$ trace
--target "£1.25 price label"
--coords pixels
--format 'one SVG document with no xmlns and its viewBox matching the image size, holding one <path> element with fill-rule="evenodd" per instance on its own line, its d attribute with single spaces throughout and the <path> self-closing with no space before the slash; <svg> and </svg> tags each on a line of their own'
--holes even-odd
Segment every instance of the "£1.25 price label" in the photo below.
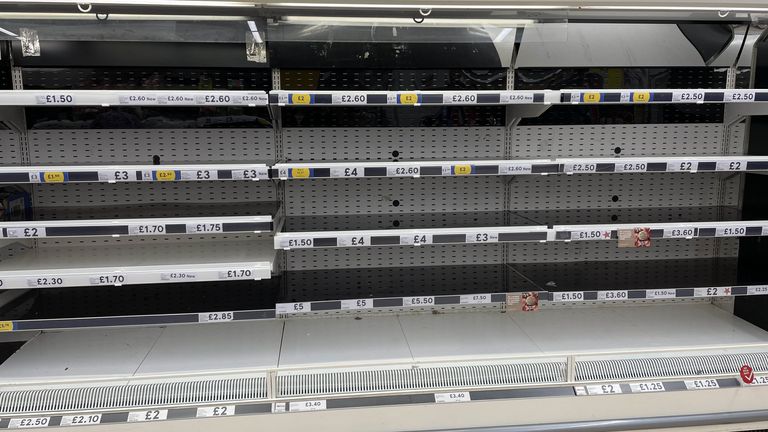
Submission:
<svg viewBox="0 0 768 432">
<path fill-rule="evenodd" d="M 629 384 L 632 392 L 635 393 L 661 392 L 667 391 L 666 390 L 663 383 L 658 381 L 654 382 L 649 382 L 633 383 Z"/>
<path fill-rule="evenodd" d="M 719 384 L 717 380 L 713 379 L 700 379 L 698 380 L 688 380 L 684 381 L 685 385 L 688 390 L 695 390 L 716 389 L 720 389 Z"/>
</svg>

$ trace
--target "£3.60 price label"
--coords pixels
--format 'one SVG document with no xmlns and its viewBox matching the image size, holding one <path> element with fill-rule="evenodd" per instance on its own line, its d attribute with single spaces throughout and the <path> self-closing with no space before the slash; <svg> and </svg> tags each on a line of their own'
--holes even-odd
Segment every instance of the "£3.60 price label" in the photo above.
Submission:
<svg viewBox="0 0 768 432">
<path fill-rule="evenodd" d="M 640 383 L 631 383 L 630 386 L 632 392 L 635 393 L 660 392 L 664 392 L 665 390 L 664 384 L 661 382 L 644 382 Z"/>
<path fill-rule="evenodd" d="M 127 421 L 130 422 L 149 422 L 153 421 L 166 420 L 168 415 L 168 409 L 151 409 L 144 411 L 136 411 L 130 412 Z"/>
<path fill-rule="evenodd" d="M 467 402 L 471 401 L 471 397 L 469 391 L 464 392 L 442 393 L 435 393 L 434 397 L 436 403 L 448 403 L 463 402 Z"/>
<path fill-rule="evenodd" d="M 688 380 L 684 381 L 685 385 L 688 390 L 719 389 L 719 383 L 714 379 L 700 379 L 698 380 Z"/>
<path fill-rule="evenodd" d="M 217 417 L 235 415 L 235 405 L 227 405 L 223 406 L 201 407 L 197 408 L 196 417 Z"/>
<path fill-rule="evenodd" d="M 60 426 L 79 426 L 101 424 L 101 414 L 84 414 L 82 415 L 62 416 Z"/>
<path fill-rule="evenodd" d="M 607 383 L 609 384 L 593 385 L 587 385 L 586 388 L 588 395 L 603 395 L 622 394 L 621 386 L 617 383 Z"/>
<path fill-rule="evenodd" d="M 341 310 L 350 310 L 373 309 L 373 299 L 349 299 L 347 300 L 341 300 Z"/>
<path fill-rule="evenodd" d="M 50 422 L 50 417 L 26 417 L 24 418 L 14 418 L 10 419 L 8 426 L 9 429 L 26 428 L 36 428 L 45 427 L 49 426 Z"/>
<path fill-rule="evenodd" d="M 689 239 L 695 237 L 696 229 L 693 227 L 679 227 L 677 228 L 665 228 L 663 233 L 664 238 L 685 238 Z"/>
<path fill-rule="evenodd" d="M 199 313 L 199 322 L 203 323 L 208 322 L 226 322 L 233 321 L 234 317 L 234 312 L 230 311 L 226 312 L 221 312 Z"/>
<path fill-rule="evenodd" d="M 307 401 L 289 402 L 289 412 L 315 411 L 323 410 L 327 409 L 327 407 L 326 400 L 315 400 L 311 401 Z"/>
<path fill-rule="evenodd" d="M 598 300 L 605 301 L 615 301 L 624 300 L 628 299 L 628 291 L 624 290 L 608 290 L 606 291 L 598 291 Z"/>
</svg>

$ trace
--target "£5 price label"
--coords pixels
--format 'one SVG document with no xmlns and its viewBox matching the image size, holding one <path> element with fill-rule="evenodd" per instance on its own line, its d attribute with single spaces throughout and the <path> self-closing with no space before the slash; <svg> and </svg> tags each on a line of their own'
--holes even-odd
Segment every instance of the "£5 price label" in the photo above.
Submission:
<svg viewBox="0 0 768 432">
<path fill-rule="evenodd" d="M 347 300 L 341 300 L 341 310 L 352 310 L 373 309 L 373 299 L 349 299 Z"/>
<path fill-rule="evenodd" d="M 276 305 L 276 314 L 289 314 L 304 313 L 311 312 L 311 302 L 298 302 L 296 303 L 281 303 Z"/>
<path fill-rule="evenodd" d="M 168 409 L 151 409 L 144 411 L 134 411 L 130 412 L 127 421 L 130 422 L 148 422 L 155 421 L 166 420 L 168 415 Z"/>
</svg>

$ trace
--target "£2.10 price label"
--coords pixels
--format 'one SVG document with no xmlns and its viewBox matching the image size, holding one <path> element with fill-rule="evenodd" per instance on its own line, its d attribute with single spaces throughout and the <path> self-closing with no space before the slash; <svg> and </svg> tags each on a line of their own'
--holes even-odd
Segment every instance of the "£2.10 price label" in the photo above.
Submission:
<svg viewBox="0 0 768 432">
<path fill-rule="evenodd" d="M 101 414 L 84 414 L 80 415 L 62 416 L 60 426 L 78 426 L 93 425 L 100 424 L 102 418 Z"/>
</svg>

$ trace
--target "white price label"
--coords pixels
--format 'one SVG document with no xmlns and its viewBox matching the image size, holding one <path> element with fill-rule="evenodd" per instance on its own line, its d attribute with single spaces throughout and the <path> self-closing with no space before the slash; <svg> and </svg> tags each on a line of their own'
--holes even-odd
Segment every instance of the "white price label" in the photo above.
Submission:
<svg viewBox="0 0 768 432">
<path fill-rule="evenodd" d="M 8 426 L 9 429 L 26 428 L 34 428 L 45 427 L 49 426 L 50 422 L 50 417 L 27 417 L 25 418 L 14 418 L 10 419 Z"/>
<path fill-rule="evenodd" d="M 677 228 L 665 228 L 663 233 L 664 238 L 684 238 L 689 239 L 695 237 L 696 229 L 693 227 L 679 227 Z"/>
<path fill-rule="evenodd" d="M 91 285 L 112 285 L 119 286 L 125 283 L 126 279 L 125 275 L 119 274 L 107 274 L 103 275 L 90 276 L 89 280 Z"/>
<path fill-rule="evenodd" d="M 635 393 L 663 392 L 666 390 L 662 382 L 644 382 L 640 383 L 633 383 L 629 384 L 632 392 Z"/>
<path fill-rule="evenodd" d="M 730 227 L 718 227 L 716 230 L 716 237 L 736 237 L 745 236 L 747 231 L 746 226 L 732 226 Z"/>
<path fill-rule="evenodd" d="M 705 92 L 701 91 L 677 91 L 673 93 L 673 101 L 676 102 L 701 103 L 703 103 L 705 98 Z"/>
<path fill-rule="evenodd" d="M 362 247 L 371 245 L 370 240 L 370 236 L 361 236 L 354 235 L 350 236 L 346 235 L 347 236 L 337 236 L 337 245 L 341 247 Z"/>
<path fill-rule="evenodd" d="M 501 102 L 511 104 L 526 104 L 534 102 L 534 92 L 524 92 L 516 91 L 514 92 L 508 92 L 502 93 Z"/>
<path fill-rule="evenodd" d="M 745 385 L 758 386 L 764 386 L 768 385 L 768 375 L 755 375 L 754 378 L 753 382 L 748 384 L 745 383 Z"/>
<path fill-rule="evenodd" d="M 276 314 L 291 314 L 300 313 L 311 312 L 311 302 L 300 302 L 298 303 L 281 303 L 276 305 Z"/>
<path fill-rule="evenodd" d="M 119 103 L 122 105 L 155 105 L 159 102 L 156 94 L 148 93 L 135 93 L 137 94 L 121 95 L 119 97 Z"/>
<path fill-rule="evenodd" d="M 25 228 L 7 228 L 7 237 L 12 238 L 33 238 L 46 237 L 46 228 L 42 227 L 29 227 Z"/>
<path fill-rule="evenodd" d="M 590 230 L 581 230 L 571 231 L 571 240 L 611 240 L 612 236 L 611 230 L 607 229 L 594 229 Z"/>
<path fill-rule="evenodd" d="M 144 411 L 134 411 L 129 413 L 127 421 L 130 422 L 148 422 L 155 421 L 166 420 L 168 415 L 168 409 L 151 409 Z"/>
<path fill-rule="evenodd" d="M 123 169 L 118 169 L 116 170 L 102 170 L 98 172 L 99 181 L 104 182 L 113 183 L 124 182 L 128 182 L 132 181 L 136 179 L 136 175 L 134 171 Z"/>
<path fill-rule="evenodd" d="M 387 166 L 387 177 L 418 177 L 420 173 L 420 166 Z"/>
<path fill-rule="evenodd" d="M 218 170 L 214 169 L 201 169 L 197 170 L 181 170 L 181 179 L 189 181 L 199 181 L 218 180 Z"/>
<path fill-rule="evenodd" d="M 684 381 L 685 385 L 688 390 L 719 389 L 719 383 L 714 379 L 701 379 L 699 380 L 688 380 Z"/>
<path fill-rule="evenodd" d="M 622 390 L 620 384 L 616 383 L 607 383 L 609 384 L 593 385 L 587 385 L 586 388 L 588 395 L 603 395 L 622 394 Z"/>
<path fill-rule="evenodd" d="M 433 306 L 435 303 L 435 296 L 422 296 L 420 297 L 407 297 L 403 298 L 403 307 L 412 307 Z"/>
<path fill-rule="evenodd" d="M 698 288 L 694 289 L 694 297 L 715 297 L 727 295 L 726 294 L 723 289 L 718 287 L 710 287 L 708 288 Z"/>
<path fill-rule="evenodd" d="M 674 162 L 668 162 L 667 165 L 666 170 L 670 172 L 696 172 L 698 167 L 698 162 L 694 161 L 676 161 Z"/>
<path fill-rule="evenodd" d="M 37 104 L 48 105 L 69 105 L 75 103 L 75 98 L 73 94 L 67 93 L 50 93 L 48 94 L 40 95 L 36 96 L 36 100 Z"/>
<path fill-rule="evenodd" d="M 470 295 L 460 295 L 460 304 L 484 304 L 491 303 L 492 299 L 491 294 L 474 294 Z"/>
<path fill-rule="evenodd" d="M 175 272 L 161 273 L 161 280 L 166 281 L 193 281 L 198 279 L 198 275 L 194 272 L 185 271 L 183 272 Z"/>
<path fill-rule="evenodd" d="M 577 292 L 553 292 L 553 301 L 557 302 L 574 301 L 584 301 L 584 292 L 579 291 Z"/>
<path fill-rule="evenodd" d="M 203 313 L 199 313 L 199 323 L 214 322 L 226 322 L 233 321 L 234 317 L 234 312 L 229 311 L 227 312 L 217 312 Z"/>
<path fill-rule="evenodd" d="M 435 393 L 434 395 L 436 403 L 447 403 L 466 402 L 470 402 L 471 400 L 470 392 L 466 391 L 464 392 L 442 393 Z"/>
<path fill-rule="evenodd" d="M 364 93 L 350 92 L 348 93 L 343 93 L 339 94 L 337 93 L 332 95 L 332 103 L 340 105 L 350 105 L 367 104 L 367 95 Z"/>
<path fill-rule="evenodd" d="M 253 276 L 253 269 L 230 269 L 232 270 L 220 271 L 219 274 L 219 279 L 251 279 Z"/>
<path fill-rule="evenodd" d="M 313 245 L 313 239 L 309 237 L 305 238 L 293 238 L 289 239 L 283 238 L 280 243 L 281 248 L 311 248 Z"/>
<path fill-rule="evenodd" d="M 598 300 L 607 301 L 613 301 L 628 300 L 628 291 L 624 290 L 608 290 L 606 291 L 598 291 Z"/>
<path fill-rule="evenodd" d="M 725 102 L 754 102 L 756 98 L 756 91 L 740 90 L 734 91 L 725 91 Z"/>
<path fill-rule="evenodd" d="M 373 299 L 349 299 L 347 300 L 341 300 L 341 310 L 350 310 L 373 309 Z"/>
<path fill-rule="evenodd" d="M 583 162 L 577 163 L 564 163 L 564 169 L 565 173 L 592 173 L 596 172 L 597 168 L 597 164 L 593 163 Z"/>
<path fill-rule="evenodd" d="M 768 295 L 768 286 L 749 286 L 748 289 L 748 295 Z"/>
<path fill-rule="evenodd" d="M 332 167 L 330 170 L 331 177 L 336 178 L 364 177 L 364 167 Z"/>
<path fill-rule="evenodd" d="M 309 401 L 289 402 L 289 411 L 292 412 L 315 411 L 326 410 L 327 408 L 326 400 L 312 400 L 314 401 Z"/>
<path fill-rule="evenodd" d="M 267 95 L 263 94 L 251 93 L 247 93 L 245 94 L 241 94 L 233 97 L 234 102 L 238 103 L 242 105 L 247 105 L 251 106 L 259 104 L 266 104 L 268 99 Z"/>
<path fill-rule="evenodd" d="M 418 246 L 428 244 L 432 244 L 432 240 L 433 238 L 432 234 L 409 234 L 405 235 L 400 235 L 400 245 L 409 245 Z"/>
<path fill-rule="evenodd" d="M 237 180 L 258 180 L 261 178 L 267 178 L 267 172 L 260 169 L 241 169 L 239 170 L 232 170 L 232 179 Z"/>
<path fill-rule="evenodd" d="M 200 234 L 219 233 L 223 232 L 223 223 L 187 223 L 186 226 L 186 234 Z"/>
<path fill-rule="evenodd" d="M 101 424 L 101 414 L 81 414 L 83 415 L 78 415 L 62 416 L 60 426 L 79 426 Z"/>
<path fill-rule="evenodd" d="M 233 97 L 230 94 L 217 92 L 211 92 L 201 95 L 196 95 L 195 100 L 196 104 L 207 105 L 232 105 L 235 101 Z"/>
<path fill-rule="evenodd" d="M 658 289 L 656 290 L 646 290 L 646 299 L 655 299 L 676 298 L 676 289 Z"/>
<path fill-rule="evenodd" d="M 459 92 L 444 92 L 443 95 L 443 104 L 456 104 L 458 105 L 475 104 L 478 102 L 477 93 Z"/>
<path fill-rule="evenodd" d="M 747 169 L 747 160 L 726 160 L 724 161 L 718 161 L 716 164 L 716 171 L 729 171 L 733 172 L 746 171 Z"/>
<path fill-rule="evenodd" d="M 35 277 L 27 279 L 28 286 L 33 287 L 56 287 L 65 285 L 65 281 L 62 277 L 50 276 L 43 277 Z"/>
<path fill-rule="evenodd" d="M 643 162 L 629 162 L 623 163 L 618 161 L 615 165 L 615 172 L 647 172 L 647 163 Z"/>
<path fill-rule="evenodd" d="M 166 95 L 158 96 L 158 104 L 165 105 L 193 105 L 195 102 L 195 98 L 193 95 L 171 94 Z"/>
<path fill-rule="evenodd" d="M 473 233 L 467 233 L 465 242 L 470 243 L 491 243 L 498 242 L 499 238 L 498 233 L 482 232 L 475 232 Z"/>
<path fill-rule="evenodd" d="M 197 418 L 204 417 L 217 417 L 235 415 L 235 405 L 226 405 L 224 406 L 201 407 L 197 408 L 196 416 Z"/>
<path fill-rule="evenodd" d="M 165 224 L 128 224 L 128 230 L 130 235 L 165 235 L 166 231 Z"/>
<path fill-rule="evenodd" d="M 532 174 L 532 164 L 528 163 L 511 163 L 507 164 L 500 164 L 500 174 L 512 175 L 521 174 Z"/>
</svg>

